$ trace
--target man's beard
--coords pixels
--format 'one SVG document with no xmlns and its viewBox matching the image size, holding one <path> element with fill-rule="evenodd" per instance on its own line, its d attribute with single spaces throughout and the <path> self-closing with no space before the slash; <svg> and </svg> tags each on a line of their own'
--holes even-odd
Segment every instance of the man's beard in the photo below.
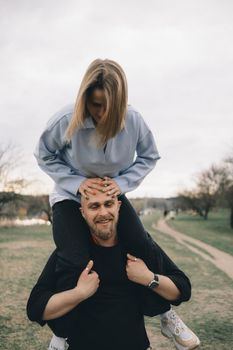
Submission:
<svg viewBox="0 0 233 350">
<path fill-rule="evenodd" d="M 111 228 L 112 229 L 106 230 L 100 230 L 96 228 L 94 231 L 91 228 L 91 232 L 94 237 L 95 235 L 95 237 L 100 239 L 106 241 L 115 235 L 116 230 Z"/>
<path fill-rule="evenodd" d="M 91 222 L 88 223 L 90 227 L 91 233 L 92 235 L 98 239 L 105 241 L 106 241 L 116 236 L 117 226 L 116 222 L 117 224 L 118 217 L 107 216 L 105 217 L 100 217 L 96 218 L 95 222 L 91 224 L 89 223 Z M 106 228 L 100 226 L 102 225 L 98 222 L 100 222 L 105 219 L 109 220 L 108 224 Z"/>
</svg>

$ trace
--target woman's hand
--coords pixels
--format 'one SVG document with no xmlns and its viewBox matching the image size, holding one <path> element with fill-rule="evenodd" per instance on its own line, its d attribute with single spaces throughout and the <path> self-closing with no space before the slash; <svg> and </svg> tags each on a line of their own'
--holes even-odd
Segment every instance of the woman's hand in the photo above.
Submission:
<svg viewBox="0 0 233 350">
<path fill-rule="evenodd" d="M 127 261 L 126 270 L 128 278 L 131 281 L 142 285 L 147 286 L 154 277 L 154 273 L 150 271 L 147 266 L 142 259 L 138 258 L 135 257 L 130 254 L 127 254 Z"/>
<path fill-rule="evenodd" d="M 116 182 L 112 179 L 108 177 L 104 177 L 103 181 L 104 191 L 102 192 L 106 192 L 108 196 L 116 196 L 121 194 L 121 192 L 120 188 Z"/>
<path fill-rule="evenodd" d="M 83 181 L 80 186 L 79 188 L 79 192 L 87 199 L 88 199 L 88 194 L 91 195 L 95 195 L 97 190 L 98 191 L 105 193 L 110 196 L 116 196 L 120 194 L 121 192 L 120 188 L 114 180 L 108 177 L 103 177 L 105 178 L 89 178 Z"/>
<path fill-rule="evenodd" d="M 87 178 L 87 179 L 83 181 L 78 189 L 82 196 L 84 196 L 87 200 L 88 198 L 88 194 L 90 195 L 94 195 L 96 194 L 96 190 L 102 191 L 104 187 L 103 180 L 104 179 L 98 178 Z"/>
</svg>

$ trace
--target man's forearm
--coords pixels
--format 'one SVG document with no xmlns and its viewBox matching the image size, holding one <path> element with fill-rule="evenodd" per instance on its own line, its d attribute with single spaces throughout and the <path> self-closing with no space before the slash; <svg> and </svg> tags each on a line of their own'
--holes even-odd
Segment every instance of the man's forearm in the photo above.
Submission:
<svg viewBox="0 0 233 350">
<path fill-rule="evenodd" d="M 159 279 L 159 286 L 153 290 L 155 292 L 164 298 L 170 301 L 174 301 L 178 299 L 180 296 L 180 292 L 179 290 L 174 283 L 169 277 L 162 275 L 158 275 Z"/>
<path fill-rule="evenodd" d="M 88 298 L 92 296 L 97 290 L 99 286 L 99 278 L 97 273 L 92 270 L 93 265 L 93 261 L 91 259 L 81 274 L 78 280 L 77 286 L 75 288 L 62 292 L 54 294 L 49 300 L 45 308 L 43 315 L 43 319 L 44 321 L 55 319 L 63 316 L 76 307 L 79 303 Z"/>
<path fill-rule="evenodd" d="M 54 294 L 49 300 L 45 308 L 43 315 L 43 320 L 47 321 L 50 320 L 58 318 L 63 316 L 69 312 L 74 308 L 81 302 L 84 300 L 81 294 L 77 288 L 75 288 L 66 291 Z"/>
<path fill-rule="evenodd" d="M 154 274 L 147 266 L 142 259 L 136 258 L 130 254 L 127 254 L 128 262 L 127 260 L 126 270 L 128 278 L 133 282 L 143 285 L 146 287 L 148 287 L 150 283 L 154 278 Z M 155 292 L 164 298 L 170 301 L 176 301 L 180 296 L 180 291 L 174 283 L 170 278 L 164 275 L 159 275 L 159 285 L 154 289 L 154 293 Z"/>
</svg>

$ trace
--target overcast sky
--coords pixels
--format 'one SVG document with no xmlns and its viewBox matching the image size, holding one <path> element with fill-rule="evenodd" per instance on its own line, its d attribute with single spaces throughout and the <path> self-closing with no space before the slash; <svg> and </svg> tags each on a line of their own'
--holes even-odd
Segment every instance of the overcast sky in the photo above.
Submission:
<svg viewBox="0 0 233 350">
<path fill-rule="evenodd" d="M 80 81 L 89 63 L 96 58 L 111 58 L 120 63 L 127 75 L 129 87 L 129 103 L 139 110 L 154 134 L 161 157 L 154 170 L 131 196 L 171 196 L 176 194 L 180 189 L 190 187 L 195 174 L 228 155 L 233 148 L 233 1 L 229 0 L 114 0 L 83 1 L 75 0 L 64 1 L 58 0 L 0 0 L 0 103 L 1 107 L 0 128 L 0 142 L 4 143 L 10 141 L 19 144 L 26 153 L 27 161 L 24 166 L 24 174 L 39 179 L 33 191 L 50 190 L 52 182 L 38 168 L 32 154 L 35 145 L 48 119 L 63 106 L 74 101 L 79 87 Z"/>
</svg>

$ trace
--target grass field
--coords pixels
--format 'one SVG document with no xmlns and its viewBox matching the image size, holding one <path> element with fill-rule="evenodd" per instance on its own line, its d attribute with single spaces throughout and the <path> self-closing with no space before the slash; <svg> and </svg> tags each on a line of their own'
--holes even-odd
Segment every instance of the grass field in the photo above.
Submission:
<svg viewBox="0 0 233 350">
<path fill-rule="evenodd" d="M 179 231 L 202 241 L 209 244 L 230 254 L 233 255 L 233 229 L 230 228 L 230 211 L 221 209 L 217 211 L 210 212 L 208 220 L 205 220 L 199 216 L 195 216 L 182 213 L 176 216 L 175 220 L 170 220 L 169 225 Z"/>
<path fill-rule="evenodd" d="M 170 237 L 161 233 L 153 231 L 151 226 L 154 221 L 153 217 L 145 217 L 143 221 L 147 228 L 152 234 L 156 240 L 165 250 L 168 254 L 188 275 L 191 279 L 193 290 L 191 301 L 180 306 L 176 310 L 182 317 L 182 318 L 198 335 L 202 341 L 202 345 L 201 349 L 233 349 L 233 295 L 233 281 L 222 272 L 216 268 L 210 263 L 180 245 Z M 160 344 L 155 338 L 155 350 L 158 344 L 160 349 L 168 349 L 168 342 L 165 343 L 161 335 L 159 338 Z M 227 234 L 222 237 L 223 242 L 226 238 L 225 247 L 228 244 L 229 236 Z M 206 232 L 206 236 L 210 236 L 214 233 L 210 229 Z M 193 229 L 192 225 L 196 224 L 190 220 L 188 227 Z M 148 321 L 153 328 L 154 319 Z M 219 217 L 215 221 L 222 221 Z M 159 335 L 157 331 L 156 338 Z M 214 240 L 210 237 L 210 241 Z"/>
<path fill-rule="evenodd" d="M 1 307 L 0 314 L 0 350 L 46 350 L 51 334 L 47 327 L 41 327 L 28 321 L 25 312 L 25 306 L 30 291 L 54 246 L 50 227 L 26 227 L 28 228 L 0 229 L 0 254 L 1 258 L 0 303 Z M 223 273 L 217 269 L 210 263 L 205 261 L 200 257 L 180 246 L 173 239 L 158 232 L 154 232 L 151 227 L 154 217 L 145 217 L 144 222 L 148 230 L 153 234 L 157 241 L 175 261 L 189 276 L 192 280 L 193 290 L 192 300 L 175 309 L 186 323 L 198 334 L 202 342 L 202 350 L 232 350 L 233 338 L 233 282 Z M 160 334 L 158 317 L 147 319 L 147 328 L 154 350 L 174 349 L 173 344 Z"/>
</svg>

